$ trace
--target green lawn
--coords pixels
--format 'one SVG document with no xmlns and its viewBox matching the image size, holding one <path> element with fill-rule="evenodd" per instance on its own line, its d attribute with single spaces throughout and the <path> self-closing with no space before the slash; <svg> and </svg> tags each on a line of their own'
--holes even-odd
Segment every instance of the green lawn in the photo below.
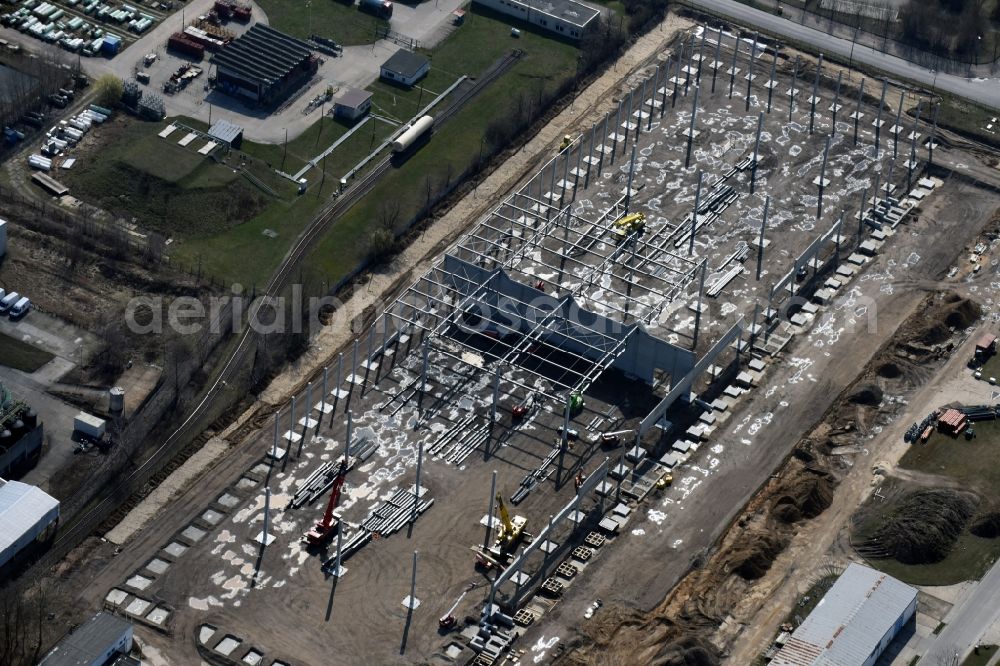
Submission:
<svg viewBox="0 0 1000 666">
<path fill-rule="evenodd" d="M 174 136 L 164 140 L 156 135 L 169 122 L 153 123 L 129 121 L 125 126 L 115 128 L 116 138 L 103 146 L 99 155 L 89 161 L 88 167 L 65 172 L 61 177 L 77 196 L 114 213 L 137 217 L 143 228 L 159 232 L 168 237 L 179 239 L 215 234 L 263 211 L 270 203 L 271 197 L 239 174 L 235 168 L 240 163 L 231 156 L 224 165 L 196 152 L 204 141 L 197 140 L 186 147 L 179 146 Z M 246 167 L 276 191 L 295 189 L 261 164 L 249 163 Z"/>
<path fill-rule="evenodd" d="M 274 173 L 275 168 L 293 175 L 351 128 L 315 111 L 316 123 L 286 145 L 247 142 L 227 155 L 223 165 L 197 155 L 198 140 L 185 149 L 157 136 L 162 127 L 175 120 L 204 132 L 206 123 L 183 117 L 157 123 L 131 122 L 116 140 L 109 141 L 89 169 L 67 172 L 67 185 L 84 199 L 138 218 L 140 227 L 156 230 L 173 239 L 168 254 L 185 270 L 199 270 L 216 281 L 262 286 L 298 235 L 339 186 L 339 179 L 396 129 L 392 125 L 372 118 L 321 164 L 305 173 L 310 185 L 305 195 L 297 195 L 294 184 Z M 524 50 L 524 57 L 475 99 L 400 167 L 390 171 L 373 191 L 333 226 L 314 248 L 306 269 L 319 281 L 333 284 L 357 268 L 367 255 L 369 231 L 378 224 L 378 208 L 382 201 L 399 201 L 399 223 L 408 221 L 426 200 L 426 183 L 459 176 L 480 154 L 483 134 L 492 119 L 512 111 L 519 95 L 534 98 L 557 88 L 576 72 L 577 47 L 524 28 L 520 40 L 510 37 L 511 20 L 477 11 L 429 55 L 433 68 L 419 86 L 409 90 L 373 83 L 375 113 L 406 122 L 463 74 L 475 78 L 513 47 Z M 241 164 L 279 194 L 272 198 L 233 169 Z"/>
<path fill-rule="evenodd" d="M 945 476 L 959 483 L 961 487 L 978 493 L 982 499 L 980 510 L 989 505 L 996 496 L 996 489 L 1000 487 L 1000 421 L 986 421 L 974 423 L 975 439 L 967 440 L 963 437 L 955 438 L 935 432 L 926 444 L 914 443 L 900 461 L 899 466 L 904 469 Z M 970 533 L 967 526 L 946 558 L 933 564 L 905 565 L 892 558 L 870 560 L 871 565 L 908 583 L 919 585 L 946 585 L 980 578 L 1000 556 L 1000 538 L 988 539 L 978 537 Z"/>
<path fill-rule="evenodd" d="M 16 369 L 28 373 L 34 372 L 50 361 L 55 356 L 48 352 L 10 336 L 0 333 L 0 365 Z"/>
<path fill-rule="evenodd" d="M 346 0 L 308 0 L 304 3 L 300 0 L 258 0 L 258 4 L 268 17 L 268 22 L 270 26 L 298 38 L 308 39 L 312 33 L 333 40 L 343 45 L 371 44 L 374 40 L 376 26 L 387 26 L 388 22 L 361 11 Z"/>
<path fill-rule="evenodd" d="M 985 129 L 994 117 L 1000 117 L 1000 112 L 983 107 L 945 94 L 941 96 L 941 105 L 938 122 L 941 127 L 962 133 L 994 146 L 1000 146 L 1000 124 L 993 123 L 993 133 Z M 925 109 L 923 114 L 930 113 Z"/>
<path fill-rule="evenodd" d="M 1000 421 L 980 421 L 973 424 L 976 437 L 970 441 L 961 436 L 957 438 L 935 432 L 925 444 L 914 443 L 901 459 L 899 466 L 908 469 L 947 476 L 957 481 L 964 487 L 979 493 L 985 499 L 989 499 L 995 495 L 1000 485 Z"/>
<path fill-rule="evenodd" d="M 328 235 L 317 244 L 309 259 L 309 266 L 330 283 L 335 283 L 357 265 L 359 244 L 363 247 L 368 232 L 377 218 L 380 202 L 391 199 L 400 203 L 400 221 L 408 220 L 425 202 L 425 181 L 442 182 L 450 175 L 456 176 L 477 159 L 482 148 L 483 134 L 492 119 L 512 111 L 520 92 L 532 95 L 555 89 L 575 73 L 577 48 L 526 29 L 517 41 L 510 37 L 510 21 L 478 10 L 439 47 L 432 57 L 432 70 L 423 83 L 428 90 L 439 93 L 461 73 L 476 75 L 486 69 L 510 48 L 521 48 L 525 56 L 462 110 L 460 114 L 435 133 L 429 142 L 410 157 L 402 167 L 387 174 L 370 194 L 339 220 Z M 393 102 L 403 117 L 416 111 L 420 93 L 417 89 L 405 91 L 376 82 L 370 89 L 376 92 L 375 103 L 381 107 Z M 424 93 L 421 103 L 425 105 L 432 94 Z"/>
<path fill-rule="evenodd" d="M 986 666 L 998 651 L 998 646 L 994 645 L 987 645 L 979 647 L 977 655 L 975 650 L 968 655 L 962 663 L 962 666 Z"/>
</svg>

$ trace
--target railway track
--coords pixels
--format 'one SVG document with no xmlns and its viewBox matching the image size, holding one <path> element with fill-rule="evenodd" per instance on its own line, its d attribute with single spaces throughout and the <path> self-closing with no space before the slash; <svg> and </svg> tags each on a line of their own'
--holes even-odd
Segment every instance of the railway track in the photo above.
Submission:
<svg viewBox="0 0 1000 666">
<path fill-rule="evenodd" d="M 257 334 L 247 325 L 240 335 L 239 342 L 214 381 L 202 398 L 181 423 L 152 454 L 132 470 L 114 487 L 104 493 L 104 497 L 61 529 L 52 546 L 41 562 L 48 563 L 58 560 L 93 531 L 118 508 L 124 489 L 129 497 L 155 477 L 165 461 L 174 457 L 183 443 L 198 437 L 199 432 L 190 432 L 210 410 L 256 346 Z M 264 306 L 282 293 L 314 242 L 324 234 L 336 220 L 373 189 L 380 179 L 392 166 L 392 155 L 387 155 L 339 196 L 323 207 L 297 239 L 271 277 L 262 293 L 266 298 L 257 299 L 248 313 L 247 321 L 255 320 Z M 435 119 L 434 127 L 438 128 L 452 119 L 464 106 L 517 62 L 523 54 L 520 50 L 512 50 L 480 77 Z"/>
</svg>

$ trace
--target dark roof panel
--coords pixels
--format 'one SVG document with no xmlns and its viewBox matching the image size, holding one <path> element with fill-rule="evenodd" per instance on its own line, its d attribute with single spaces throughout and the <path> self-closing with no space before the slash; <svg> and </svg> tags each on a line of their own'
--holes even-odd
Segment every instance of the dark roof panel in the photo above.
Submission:
<svg viewBox="0 0 1000 666">
<path fill-rule="evenodd" d="M 425 56 L 403 49 L 399 49 L 396 53 L 387 60 L 382 66 L 385 69 L 400 75 L 405 78 L 412 78 L 430 61 Z"/>
</svg>

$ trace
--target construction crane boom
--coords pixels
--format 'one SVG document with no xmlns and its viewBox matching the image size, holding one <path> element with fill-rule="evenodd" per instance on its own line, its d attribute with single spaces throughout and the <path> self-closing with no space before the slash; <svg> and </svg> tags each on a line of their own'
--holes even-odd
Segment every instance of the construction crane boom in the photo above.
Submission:
<svg viewBox="0 0 1000 666">
<path fill-rule="evenodd" d="M 320 546 L 334 533 L 333 527 L 337 524 L 334 520 L 334 512 L 338 505 L 348 469 L 348 463 L 346 457 L 338 467 L 332 486 L 329 500 L 321 520 L 315 523 L 314 527 L 304 536 L 304 540 L 311 546 Z"/>
</svg>

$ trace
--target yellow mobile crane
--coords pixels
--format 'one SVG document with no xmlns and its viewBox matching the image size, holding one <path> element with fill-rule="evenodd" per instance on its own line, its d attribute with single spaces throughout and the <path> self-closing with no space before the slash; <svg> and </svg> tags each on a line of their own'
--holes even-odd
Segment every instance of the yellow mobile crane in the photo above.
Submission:
<svg viewBox="0 0 1000 666">
<path fill-rule="evenodd" d="M 613 222 L 612 227 L 615 234 L 622 238 L 628 237 L 632 234 L 643 230 L 645 225 L 645 215 L 642 213 L 632 213 L 621 217 Z"/>
<path fill-rule="evenodd" d="M 527 523 L 527 519 L 522 516 L 515 516 L 512 520 L 503 501 L 499 491 L 496 495 L 497 510 L 500 522 L 500 527 L 498 531 L 494 547 L 503 552 L 507 552 L 513 549 L 525 534 L 524 529 Z"/>
<path fill-rule="evenodd" d="M 520 516 L 511 517 L 499 491 L 495 496 L 497 511 L 497 515 L 500 525 L 493 545 L 487 549 L 477 545 L 471 548 L 476 554 L 476 564 L 488 570 L 494 568 L 502 569 L 509 564 L 518 545 L 523 539 L 531 539 L 531 535 L 525 531 L 527 518 Z"/>
</svg>

